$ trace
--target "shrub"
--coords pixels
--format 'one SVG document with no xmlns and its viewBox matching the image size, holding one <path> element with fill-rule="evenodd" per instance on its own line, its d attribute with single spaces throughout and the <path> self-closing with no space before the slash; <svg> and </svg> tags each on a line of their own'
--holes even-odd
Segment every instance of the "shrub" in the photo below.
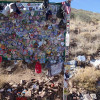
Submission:
<svg viewBox="0 0 100 100">
<path fill-rule="evenodd" d="M 70 16 L 71 19 L 76 19 L 76 17 L 75 13 L 72 12 Z"/>
<path fill-rule="evenodd" d="M 99 80 L 100 76 L 100 71 L 98 70 L 93 69 L 95 68 L 88 67 L 87 68 L 78 70 L 77 73 L 72 79 L 73 84 L 77 84 L 77 87 L 80 88 L 84 88 L 86 90 L 91 92 L 92 91 L 96 92 L 98 89 L 99 88 L 96 88 L 97 81 Z"/>
<path fill-rule="evenodd" d="M 88 15 L 82 12 L 81 11 L 78 15 L 79 19 L 80 19 L 84 22 L 90 23 L 92 20 L 92 18 Z"/>
</svg>

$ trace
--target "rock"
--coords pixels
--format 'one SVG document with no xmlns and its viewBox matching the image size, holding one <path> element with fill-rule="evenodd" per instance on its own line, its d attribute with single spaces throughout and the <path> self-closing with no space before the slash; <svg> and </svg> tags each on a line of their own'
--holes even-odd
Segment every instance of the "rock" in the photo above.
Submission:
<svg viewBox="0 0 100 100">
<path fill-rule="evenodd" d="M 45 94 L 45 92 L 42 92 L 40 95 L 42 98 Z"/>
<path fill-rule="evenodd" d="M 12 87 L 17 88 L 19 86 L 15 84 L 13 85 L 12 86 Z"/>
<path fill-rule="evenodd" d="M 26 81 L 24 80 L 20 80 L 20 85 L 25 85 L 26 83 Z"/>
<path fill-rule="evenodd" d="M 27 90 L 29 91 L 26 91 L 25 96 L 27 97 L 31 97 L 31 90 Z"/>
<path fill-rule="evenodd" d="M 90 94 L 91 98 L 93 99 L 97 99 L 96 94 Z"/>
<path fill-rule="evenodd" d="M 30 82 L 27 84 L 27 88 L 30 88 L 32 86 L 32 82 Z"/>
<path fill-rule="evenodd" d="M 10 82 L 9 85 L 11 85 L 11 86 L 15 83 Z"/>
<path fill-rule="evenodd" d="M 0 89 L 0 93 L 4 91 L 4 87 L 3 89 Z"/>
<path fill-rule="evenodd" d="M 7 72 L 11 72 L 15 67 L 16 66 L 9 66 L 6 70 Z"/>
<path fill-rule="evenodd" d="M 84 99 L 85 100 L 91 100 L 91 98 L 89 94 L 85 94 L 83 95 Z"/>
</svg>

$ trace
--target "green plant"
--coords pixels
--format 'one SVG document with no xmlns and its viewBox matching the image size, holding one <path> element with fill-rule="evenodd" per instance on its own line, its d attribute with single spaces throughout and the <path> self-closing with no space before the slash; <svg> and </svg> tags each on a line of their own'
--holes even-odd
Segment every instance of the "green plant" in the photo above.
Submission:
<svg viewBox="0 0 100 100">
<path fill-rule="evenodd" d="M 71 19 L 76 19 L 76 14 L 72 12 L 70 16 Z"/>
<path fill-rule="evenodd" d="M 80 19 L 84 22 L 90 23 L 92 20 L 92 18 L 88 15 L 84 13 L 80 12 L 78 15 L 79 19 Z"/>
</svg>

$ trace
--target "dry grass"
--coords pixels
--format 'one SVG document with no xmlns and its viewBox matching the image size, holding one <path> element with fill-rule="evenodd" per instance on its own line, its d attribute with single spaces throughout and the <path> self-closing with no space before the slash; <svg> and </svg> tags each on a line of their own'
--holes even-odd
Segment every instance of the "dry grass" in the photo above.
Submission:
<svg viewBox="0 0 100 100">
<path fill-rule="evenodd" d="M 70 30 L 71 28 L 70 39 L 73 40 L 77 41 L 78 42 L 74 42 L 78 45 L 76 46 L 71 48 L 71 53 L 74 54 L 78 54 L 76 53 L 81 52 L 85 54 L 92 54 L 97 52 L 97 51 L 100 47 L 100 42 L 99 44 L 100 36 L 100 24 L 96 25 L 93 26 L 92 24 L 88 24 L 84 22 L 80 21 L 71 20 L 71 24 L 72 23 Z M 76 34 L 74 32 L 76 28 L 80 31 L 78 32 L 80 33 Z"/>
<path fill-rule="evenodd" d="M 73 47 L 72 45 L 70 50 L 71 52 L 71 54 L 75 55 L 79 53 L 79 52 L 90 55 L 95 54 L 98 52 L 96 51 L 100 49 L 100 42 L 99 44 L 100 36 L 100 15 L 99 13 L 95 13 L 87 11 L 81 10 L 72 9 L 72 16 L 73 14 L 72 18 L 73 17 L 70 22 L 70 39 L 71 43 L 73 39 L 74 40 L 73 43 L 74 43 L 77 45 Z M 92 20 L 89 22 L 86 21 L 88 18 Z M 76 30 L 77 32 L 74 31 Z M 90 23 L 91 22 L 93 23 Z"/>
<path fill-rule="evenodd" d="M 74 9 L 72 8 L 71 12 L 72 10 L 72 14 L 71 14 L 73 19 L 74 16 L 74 19 L 78 19 L 79 21 L 79 19 L 84 21 L 88 21 L 86 22 L 91 21 L 95 21 L 95 22 L 99 20 L 100 22 L 100 13 L 94 13 L 90 11 L 80 10 Z"/>
<path fill-rule="evenodd" d="M 96 69 L 89 67 L 84 68 L 86 69 L 82 69 L 78 70 L 77 74 L 72 78 L 72 82 L 78 85 L 76 86 L 79 88 L 83 88 L 89 91 L 97 91 L 98 89 L 96 87 L 96 83 L 100 77 L 100 71 L 98 70 L 94 70 Z"/>
</svg>

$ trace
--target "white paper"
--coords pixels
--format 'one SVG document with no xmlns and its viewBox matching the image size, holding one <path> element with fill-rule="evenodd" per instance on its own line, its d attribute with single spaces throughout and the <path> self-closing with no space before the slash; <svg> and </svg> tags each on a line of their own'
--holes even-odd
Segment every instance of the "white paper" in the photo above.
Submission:
<svg viewBox="0 0 100 100">
<path fill-rule="evenodd" d="M 69 46 L 69 34 L 66 34 L 66 46 Z"/>
</svg>

